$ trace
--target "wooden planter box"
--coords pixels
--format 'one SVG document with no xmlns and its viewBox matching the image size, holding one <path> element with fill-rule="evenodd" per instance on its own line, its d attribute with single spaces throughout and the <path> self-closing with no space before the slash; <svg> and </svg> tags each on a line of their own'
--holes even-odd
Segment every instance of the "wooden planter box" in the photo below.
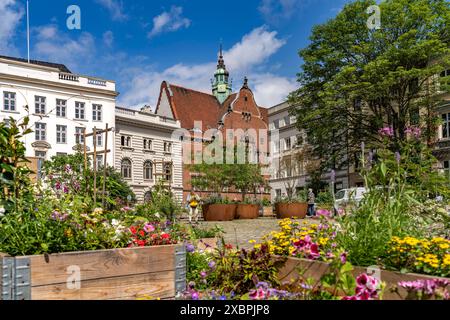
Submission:
<svg viewBox="0 0 450 320">
<path fill-rule="evenodd" d="M 296 218 L 303 219 L 305 218 L 307 214 L 308 204 L 306 203 L 302 203 L 298 202 L 300 203 L 278 203 L 275 205 L 275 209 L 276 213 L 278 219 L 283 219 Z"/>
<path fill-rule="evenodd" d="M 303 277 L 308 278 L 313 278 L 316 282 L 319 282 L 321 277 L 329 271 L 329 265 L 324 262 L 303 259 L 293 258 L 288 258 L 288 259 L 284 267 L 280 270 L 279 277 L 280 282 L 285 283 L 299 278 L 299 268 L 303 273 Z M 399 288 L 400 298 L 398 294 L 390 292 L 390 289 L 397 286 L 398 282 L 405 281 L 426 280 L 443 278 L 419 274 L 408 273 L 406 274 L 391 271 L 381 270 L 380 275 L 381 280 L 387 284 L 383 295 L 383 300 L 402 300 L 402 297 L 407 297 L 407 291 L 402 288 Z M 356 277 L 363 273 L 370 274 L 374 271 L 371 269 L 360 267 L 354 267 L 352 274 Z M 444 278 L 449 281 L 450 279 Z"/>
<path fill-rule="evenodd" d="M 16 257 L 9 257 L 5 255 L 0 255 L 0 268 L 1 272 L 0 283 L 1 300 L 125 300 L 146 297 L 165 299 L 174 298 L 177 292 L 184 291 L 186 286 L 186 253 L 184 245 L 159 246 L 64 253 L 59 254 Z"/>
<path fill-rule="evenodd" d="M 234 220 L 236 213 L 236 208 L 237 206 L 233 204 L 209 204 L 207 205 L 203 205 L 202 209 L 203 215 L 205 221 L 230 221 Z"/>
<path fill-rule="evenodd" d="M 236 218 L 241 220 L 248 219 L 258 219 L 259 217 L 259 207 L 258 205 L 246 204 L 239 204 L 237 205 L 236 214 Z"/>
</svg>

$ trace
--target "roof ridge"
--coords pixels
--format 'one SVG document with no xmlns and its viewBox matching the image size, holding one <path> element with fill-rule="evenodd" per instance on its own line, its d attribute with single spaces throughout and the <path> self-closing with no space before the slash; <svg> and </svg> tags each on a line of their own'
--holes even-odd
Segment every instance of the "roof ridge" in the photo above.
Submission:
<svg viewBox="0 0 450 320">
<path fill-rule="evenodd" d="M 216 97 L 212 94 L 201 91 L 195 89 L 187 88 L 187 87 L 176 84 L 170 83 L 168 81 L 169 86 L 172 87 L 176 87 L 190 91 L 191 91 L 207 95 L 215 98 Z"/>
</svg>

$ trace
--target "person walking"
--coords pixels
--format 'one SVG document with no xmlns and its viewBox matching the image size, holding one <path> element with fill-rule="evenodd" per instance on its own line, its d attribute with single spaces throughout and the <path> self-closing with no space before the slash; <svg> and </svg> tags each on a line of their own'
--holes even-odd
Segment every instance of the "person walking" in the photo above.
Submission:
<svg viewBox="0 0 450 320">
<path fill-rule="evenodd" d="M 315 216 L 315 195 L 312 189 L 309 189 L 308 192 L 308 209 L 307 213 L 308 217 L 312 217 Z"/>
<path fill-rule="evenodd" d="M 195 222 L 198 222 L 198 208 L 200 200 L 200 197 L 196 194 L 193 192 L 191 192 L 188 197 L 189 211 L 189 221 L 191 224 L 192 220 L 193 218 Z"/>
</svg>

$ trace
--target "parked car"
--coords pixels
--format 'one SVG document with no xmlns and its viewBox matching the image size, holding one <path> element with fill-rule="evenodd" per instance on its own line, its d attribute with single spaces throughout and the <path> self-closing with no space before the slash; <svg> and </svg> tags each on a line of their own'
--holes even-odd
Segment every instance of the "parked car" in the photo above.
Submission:
<svg viewBox="0 0 450 320">
<path fill-rule="evenodd" d="M 359 206 L 360 202 L 364 198 L 364 194 L 367 192 L 366 188 L 360 187 L 356 188 L 345 189 L 341 190 L 336 193 L 335 198 L 334 208 L 336 213 L 340 211 L 340 209 L 344 210 L 350 206 Z"/>
</svg>

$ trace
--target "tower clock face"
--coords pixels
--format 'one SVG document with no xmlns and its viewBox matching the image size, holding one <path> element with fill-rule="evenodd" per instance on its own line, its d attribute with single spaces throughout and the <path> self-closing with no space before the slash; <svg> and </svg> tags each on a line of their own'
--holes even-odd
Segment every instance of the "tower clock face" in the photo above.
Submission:
<svg viewBox="0 0 450 320">
<path fill-rule="evenodd" d="M 224 84 L 220 84 L 219 86 L 218 84 L 218 92 L 222 92 L 220 93 L 226 92 L 227 88 L 228 87 Z"/>
</svg>

